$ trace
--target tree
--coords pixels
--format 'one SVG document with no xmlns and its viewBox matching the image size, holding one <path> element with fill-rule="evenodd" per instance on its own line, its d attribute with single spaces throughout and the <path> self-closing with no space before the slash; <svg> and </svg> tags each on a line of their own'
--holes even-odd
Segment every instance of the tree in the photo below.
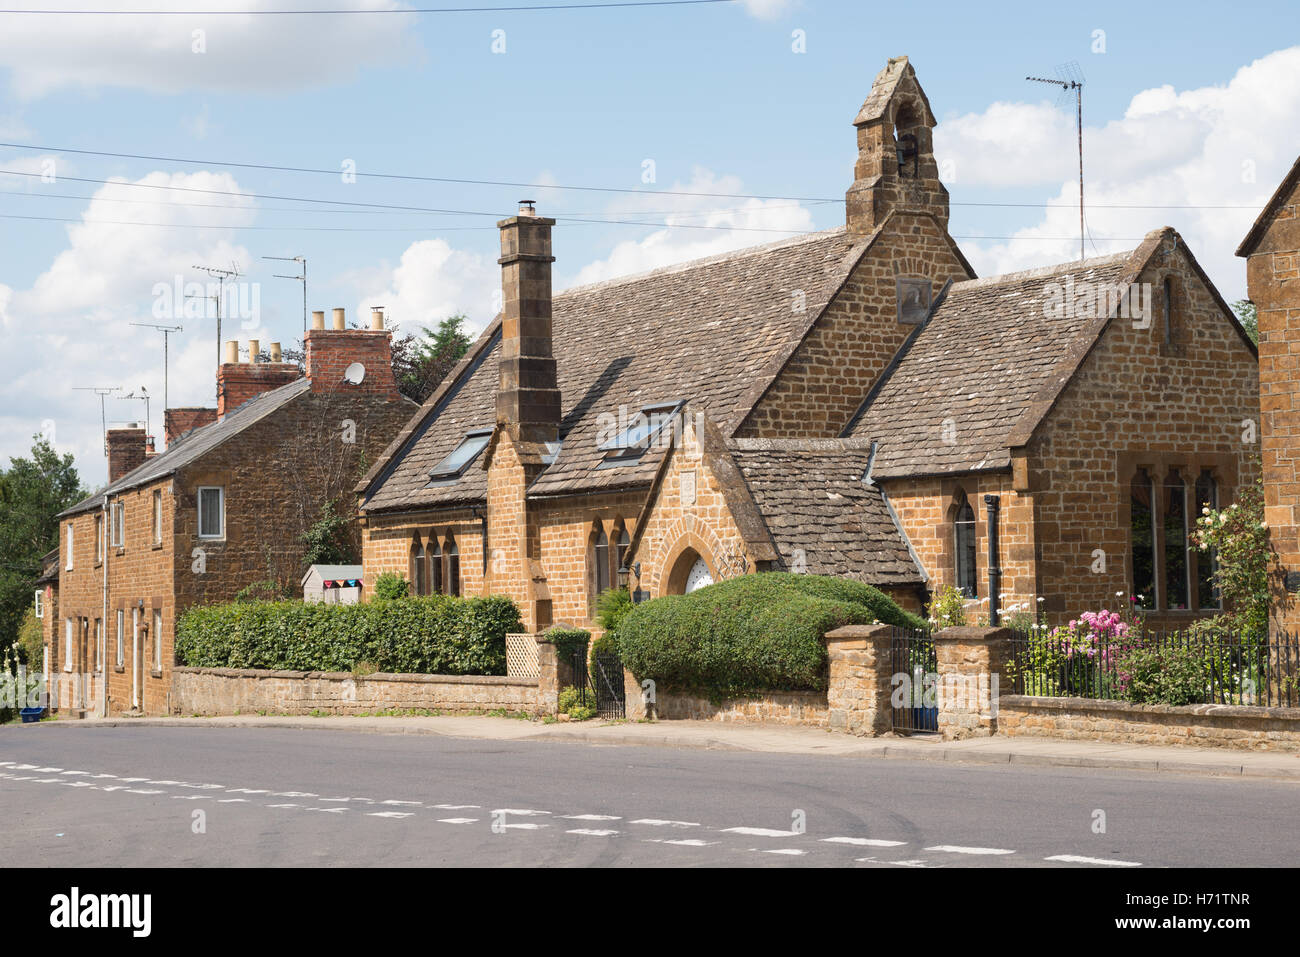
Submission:
<svg viewBox="0 0 1300 957">
<path fill-rule="evenodd" d="M 432 394 L 447 375 L 467 352 L 471 343 L 470 337 L 463 327 L 468 318 L 462 314 L 456 314 L 441 321 L 435 329 L 425 328 L 421 337 L 408 334 L 395 341 L 393 347 L 393 369 L 399 391 L 416 402 L 422 403 Z"/>
<path fill-rule="evenodd" d="M 24 613 L 32 605 L 35 579 L 42 573 L 42 556 L 58 545 L 58 513 L 86 496 L 71 454 L 59 456 L 44 437 L 36 435 L 29 458 L 11 458 L 9 470 L 0 471 L 0 657 L 16 643 Z"/>
<path fill-rule="evenodd" d="M 1249 300 L 1239 300 L 1230 305 L 1241 324 L 1253 342 L 1258 344 L 1259 338 L 1257 310 L 1256 305 Z"/>
</svg>

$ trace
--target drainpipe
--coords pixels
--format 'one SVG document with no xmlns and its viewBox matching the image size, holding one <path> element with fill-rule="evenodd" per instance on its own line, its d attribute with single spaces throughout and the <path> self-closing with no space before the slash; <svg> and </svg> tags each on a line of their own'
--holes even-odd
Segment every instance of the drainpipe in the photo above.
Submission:
<svg viewBox="0 0 1300 957">
<path fill-rule="evenodd" d="M 108 559 L 110 550 L 108 546 L 109 520 L 108 496 L 105 494 L 101 507 L 101 541 L 103 550 L 102 561 L 103 582 L 102 587 L 101 633 L 104 647 L 96 649 L 96 656 L 100 666 L 101 684 L 98 711 L 99 717 L 104 718 L 108 717 L 107 704 L 108 671 L 106 662 L 107 642 L 109 627 L 107 616 L 109 596 Z"/>
<path fill-rule="evenodd" d="M 999 563 L 998 519 L 1000 496 L 991 494 L 983 496 L 986 509 L 988 550 L 989 605 L 989 624 L 996 627 L 1000 621 L 999 597 L 1000 593 L 1001 571 Z"/>
</svg>

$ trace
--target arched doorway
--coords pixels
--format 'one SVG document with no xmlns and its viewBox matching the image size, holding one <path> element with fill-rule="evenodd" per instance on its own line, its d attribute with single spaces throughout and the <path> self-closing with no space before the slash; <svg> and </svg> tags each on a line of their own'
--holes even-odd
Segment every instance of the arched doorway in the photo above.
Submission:
<svg viewBox="0 0 1300 957">
<path fill-rule="evenodd" d="M 677 557 L 668 576 L 665 594 L 686 594 L 714 583 L 714 575 L 706 560 L 695 549 L 687 548 Z"/>
</svg>

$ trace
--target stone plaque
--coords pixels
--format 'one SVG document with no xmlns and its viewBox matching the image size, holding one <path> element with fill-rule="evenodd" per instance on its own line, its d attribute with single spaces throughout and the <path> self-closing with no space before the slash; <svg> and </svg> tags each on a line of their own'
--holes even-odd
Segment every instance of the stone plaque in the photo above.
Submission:
<svg viewBox="0 0 1300 957">
<path fill-rule="evenodd" d="M 697 494 L 697 474 L 695 470 L 686 470 L 681 473 L 681 505 L 695 505 Z"/>
<path fill-rule="evenodd" d="M 928 279 L 899 277 L 896 282 L 897 304 L 897 322 L 905 324 L 919 324 L 924 321 L 931 304 L 931 283 Z"/>
</svg>

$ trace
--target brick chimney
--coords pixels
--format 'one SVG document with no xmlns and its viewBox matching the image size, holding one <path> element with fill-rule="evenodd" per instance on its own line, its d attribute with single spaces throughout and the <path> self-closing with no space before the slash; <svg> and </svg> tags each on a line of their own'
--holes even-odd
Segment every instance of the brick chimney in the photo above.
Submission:
<svg viewBox="0 0 1300 957">
<path fill-rule="evenodd" d="M 110 483 L 117 480 L 145 462 L 150 445 L 145 429 L 137 424 L 122 428 L 107 430 L 106 440 L 108 452 L 108 478 Z"/>
<path fill-rule="evenodd" d="M 287 384 L 299 378 L 301 373 L 296 364 L 280 362 L 260 363 L 254 361 L 260 350 L 260 340 L 251 339 L 249 343 L 249 362 L 239 362 L 238 342 L 233 340 L 225 342 L 226 356 L 218 371 L 218 403 L 216 414 L 218 420 L 250 400 L 262 394 Z M 272 352 L 279 352 L 279 343 L 272 343 Z"/>
<path fill-rule="evenodd" d="M 499 222 L 501 251 L 503 305 L 502 312 L 502 339 L 496 421 L 507 430 L 517 446 L 558 441 L 561 416 L 561 401 L 552 341 L 552 256 L 551 229 L 556 220 L 537 216 L 531 201 L 522 201 L 518 215 Z"/>
<path fill-rule="evenodd" d="M 859 240 L 871 234 L 891 211 L 904 209 L 932 213 L 946 230 L 949 211 L 948 192 L 939 180 L 938 169 L 933 153 L 932 133 L 936 120 L 907 56 L 891 58 L 875 79 L 871 91 L 853 122 L 857 130 L 858 157 L 855 167 L 855 182 L 846 194 L 846 222 L 850 240 Z"/>
<path fill-rule="evenodd" d="M 217 417 L 217 409 L 200 407 L 183 407 L 164 410 L 164 435 L 165 443 L 169 446 L 174 439 L 187 432 L 216 421 Z"/>
<path fill-rule="evenodd" d="M 313 312 L 312 327 L 305 336 L 306 373 L 313 393 L 331 393 L 339 391 L 360 394 L 399 396 L 392 370 L 391 333 L 385 328 L 382 310 L 373 309 L 370 329 L 347 329 L 344 308 L 334 308 L 332 329 L 324 329 L 324 312 Z M 345 374 L 352 364 L 359 364 L 363 371 L 361 382 L 346 381 Z"/>
</svg>

